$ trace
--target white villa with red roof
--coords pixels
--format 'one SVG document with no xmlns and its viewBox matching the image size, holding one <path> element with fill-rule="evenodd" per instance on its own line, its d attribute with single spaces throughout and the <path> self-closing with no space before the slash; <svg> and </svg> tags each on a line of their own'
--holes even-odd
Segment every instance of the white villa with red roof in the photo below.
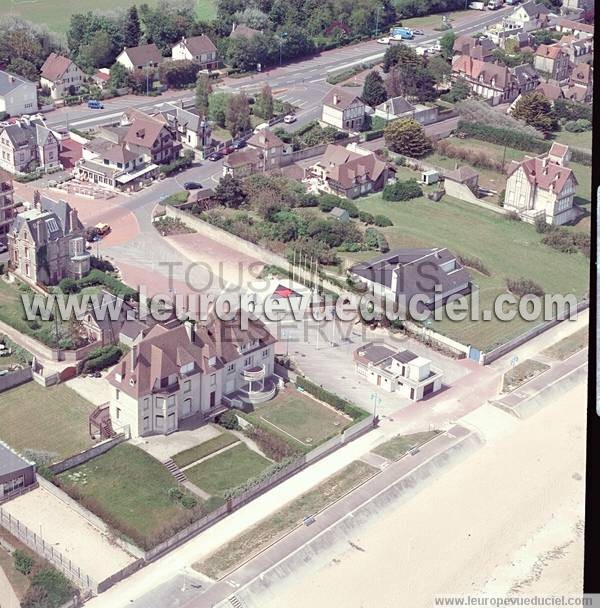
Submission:
<svg viewBox="0 0 600 608">
<path fill-rule="evenodd" d="M 201 69 L 215 69 L 218 67 L 217 54 L 217 48 L 208 36 L 203 35 L 187 38 L 183 37 L 180 42 L 173 46 L 171 55 L 173 60 L 191 60 L 200 63 Z"/>
<path fill-rule="evenodd" d="M 40 82 L 42 87 L 46 86 L 50 91 L 51 99 L 61 99 L 65 96 L 79 94 L 80 87 L 86 82 L 86 75 L 77 64 L 67 57 L 52 52 L 47 58 L 42 66 Z"/>
<path fill-rule="evenodd" d="M 538 217 L 543 217 L 548 224 L 564 224 L 574 219 L 577 211 L 574 205 L 574 196 L 578 182 L 572 170 L 567 166 L 570 159 L 569 147 L 558 143 L 554 143 L 547 155 L 540 157 L 527 157 L 521 162 L 514 161 L 510 167 L 506 188 L 504 207 L 509 210 L 516 211 L 524 221 L 534 223 Z"/>
<path fill-rule="evenodd" d="M 111 387 L 110 415 L 113 425 L 129 425 L 132 437 L 171 433 L 178 430 L 189 419 L 196 423 L 208 421 L 229 407 L 241 407 L 245 404 L 259 403 L 269 399 L 276 393 L 276 384 L 273 376 L 275 339 L 261 321 L 249 318 L 247 329 L 240 327 L 239 317 L 228 322 L 212 316 L 206 324 L 196 324 L 190 321 L 171 329 L 157 325 L 113 368 L 108 377 Z"/>
</svg>

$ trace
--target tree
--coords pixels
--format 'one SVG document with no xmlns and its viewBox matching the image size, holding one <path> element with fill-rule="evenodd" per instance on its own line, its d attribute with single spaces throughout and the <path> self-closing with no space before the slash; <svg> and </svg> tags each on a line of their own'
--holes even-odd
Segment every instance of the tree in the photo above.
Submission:
<svg viewBox="0 0 600 608">
<path fill-rule="evenodd" d="M 120 63 L 115 62 L 110 69 L 110 74 L 108 84 L 110 88 L 117 89 L 122 88 L 128 86 L 129 82 L 129 72 L 125 66 Z"/>
<path fill-rule="evenodd" d="M 198 75 L 196 82 L 195 101 L 195 106 L 201 116 L 205 116 L 208 114 L 209 104 L 209 98 L 212 92 L 212 87 L 209 76 L 202 73 Z"/>
<path fill-rule="evenodd" d="M 423 66 L 417 67 L 411 64 L 397 66 L 392 69 L 386 82 L 388 94 L 391 97 L 401 96 L 415 99 L 421 102 L 434 100 L 436 96 L 434 77 Z"/>
<path fill-rule="evenodd" d="M 417 121 L 410 119 L 402 119 L 393 121 L 385 128 L 384 133 L 386 144 L 392 151 L 414 158 L 420 158 L 429 153 L 432 149 L 431 141 L 427 137 L 422 127 Z"/>
<path fill-rule="evenodd" d="M 515 104 L 511 115 L 518 120 L 523 120 L 526 124 L 546 133 L 557 130 L 559 127 L 558 121 L 554 113 L 550 100 L 541 93 L 542 92 L 534 91 L 520 97 Z"/>
<path fill-rule="evenodd" d="M 259 96 L 258 97 L 255 109 L 255 114 L 256 114 L 268 121 L 274 116 L 274 102 L 271 88 L 266 82 L 262 88 Z"/>
<path fill-rule="evenodd" d="M 160 81 L 170 87 L 181 87 L 195 82 L 200 66 L 199 62 L 185 59 L 183 60 L 173 60 L 163 61 L 159 66 L 159 75 Z"/>
<path fill-rule="evenodd" d="M 38 77 L 38 70 L 32 62 L 20 57 L 18 57 L 11 60 L 7 67 L 8 72 L 22 76 L 27 79 L 33 81 L 37 81 Z"/>
<path fill-rule="evenodd" d="M 427 69 L 437 84 L 442 84 L 448 80 L 452 71 L 451 65 L 446 60 L 439 56 L 435 56 L 427 61 Z"/>
<path fill-rule="evenodd" d="M 451 103 L 456 103 L 464 100 L 468 98 L 470 94 L 470 87 L 468 83 L 464 78 L 459 76 L 453 83 L 450 92 L 446 94 L 441 96 L 442 99 Z"/>
<path fill-rule="evenodd" d="M 378 72 L 373 70 L 366 76 L 361 97 L 364 103 L 372 107 L 375 107 L 384 102 L 387 98 L 387 92 L 381 76 Z"/>
<path fill-rule="evenodd" d="M 246 199 L 247 195 L 240 180 L 230 175 L 224 175 L 220 180 L 215 190 L 215 197 L 218 202 L 224 206 L 236 209 L 242 205 Z"/>
<path fill-rule="evenodd" d="M 450 30 L 445 33 L 440 39 L 439 43 L 441 47 L 441 55 L 444 59 L 449 60 L 452 58 L 454 52 L 453 49 L 457 36 L 454 32 Z"/>
<path fill-rule="evenodd" d="M 113 63 L 116 57 L 116 52 L 109 34 L 105 31 L 101 30 L 93 34 L 87 44 L 81 46 L 78 55 L 78 61 L 81 66 L 88 68 L 97 68 L 104 67 Z"/>
<path fill-rule="evenodd" d="M 388 47 L 384 55 L 383 70 L 387 74 L 394 66 L 402 66 L 411 65 L 416 68 L 424 66 L 422 58 L 417 55 L 414 49 L 405 44 L 401 43 Z"/>
<path fill-rule="evenodd" d="M 229 130 L 233 137 L 235 137 L 247 131 L 251 128 L 250 112 L 250 108 L 248 99 L 244 92 L 231 96 L 227 109 L 225 123 L 226 128 Z"/>
<path fill-rule="evenodd" d="M 227 111 L 231 95 L 224 92 L 215 92 L 209 95 L 208 106 L 208 115 L 211 120 L 221 127 L 225 126 Z"/>
<path fill-rule="evenodd" d="M 141 27 L 136 5 L 132 5 L 128 11 L 125 25 L 124 40 L 124 45 L 129 48 L 138 46 L 141 38 Z"/>
</svg>

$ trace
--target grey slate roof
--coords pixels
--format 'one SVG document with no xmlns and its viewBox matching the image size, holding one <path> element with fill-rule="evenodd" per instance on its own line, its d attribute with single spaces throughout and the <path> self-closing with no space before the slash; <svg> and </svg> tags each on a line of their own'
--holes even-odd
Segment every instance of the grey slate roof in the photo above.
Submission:
<svg viewBox="0 0 600 608">
<path fill-rule="evenodd" d="M 32 82 L 20 76 L 16 75 L 0 70 L 0 95 L 6 95 L 20 86 L 24 84 L 29 84 L 35 86 Z"/>
<path fill-rule="evenodd" d="M 376 107 L 382 111 L 388 112 L 392 115 L 397 116 L 409 112 L 414 112 L 416 108 L 414 105 L 409 102 L 404 98 L 399 96 L 388 100 Z"/>
<path fill-rule="evenodd" d="M 31 466 L 29 462 L 20 456 L 15 452 L 6 444 L 0 440 L 0 475 L 5 475 L 9 473 L 15 472 Z"/>
</svg>

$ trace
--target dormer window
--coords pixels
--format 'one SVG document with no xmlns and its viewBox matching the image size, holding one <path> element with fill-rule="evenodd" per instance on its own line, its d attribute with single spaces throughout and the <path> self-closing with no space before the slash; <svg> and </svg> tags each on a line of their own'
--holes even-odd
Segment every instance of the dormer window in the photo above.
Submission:
<svg viewBox="0 0 600 608">
<path fill-rule="evenodd" d="M 119 373 L 115 373 L 115 380 L 118 382 L 122 382 L 122 378 L 123 380 L 122 374 Z"/>
<path fill-rule="evenodd" d="M 216 364 L 216 356 L 215 358 L 214 356 L 209 358 L 209 366 L 214 367 Z"/>
</svg>

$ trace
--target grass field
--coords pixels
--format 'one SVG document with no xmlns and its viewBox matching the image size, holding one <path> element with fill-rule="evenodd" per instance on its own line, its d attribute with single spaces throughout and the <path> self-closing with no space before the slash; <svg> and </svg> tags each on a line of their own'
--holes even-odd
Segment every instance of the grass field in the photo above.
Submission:
<svg viewBox="0 0 600 608">
<path fill-rule="evenodd" d="M 541 235 L 537 234 L 533 226 L 520 222 L 511 221 L 500 215 L 446 196 L 440 203 L 434 203 L 423 197 L 406 202 L 385 202 L 379 193 L 356 201 L 359 208 L 370 213 L 387 215 L 395 226 L 381 229 L 388 239 L 391 248 L 422 247 L 447 247 L 457 255 L 479 258 L 491 273 L 490 278 L 474 270 L 470 271 L 472 281 L 479 286 L 480 310 L 490 308 L 496 296 L 506 292 L 505 278 L 529 278 L 540 284 L 546 293 L 583 295 L 588 289 L 589 260 L 581 254 L 563 254 L 541 243 Z M 533 325 L 517 316 L 513 321 L 503 322 L 496 319 L 489 321 L 472 321 L 454 322 L 446 318 L 432 321 L 432 328 L 463 343 L 487 350 L 519 334 Z M 373 257 L 372 251 L 346 255 L 353 260 L 367 260 Z"/>
<path fill-rule="evenodd" d="M 66 32 L 69 26 L 70 16 L 75 13 L 85 13 L 89 11 L 100 10 L 104 11 L 130 7 L 137 0 L 108 0 L 99 5 L 95 0 L 81 0 L 74 2 L 67 0 L 0 0 L 0 14 L 13 14 L 34 22 L 47 25 L 49 29 L 61 34 Z M 198 18 L 205 21 L 216 18 L 216 0 L 196 0 Z M 148 0 L 148 4 L 152 6 L 157 4 L 159 0 Z"/>
<path fill-rule="evenodd" d="M 555 135 L 556 141 L 572 146 L 588 150 L 591 150 L 592 146 L 592 130 L 585 131 L 580 133 L 573 133 L 568 131 L 562 130 Z"/>
<path fill-rule="evenodd" d="M 277 397 L 257 408 L 254 415 L 276 427 L 279 431 L 308 446 L 313 447 L 321 443 L 330 437 L 339 433 L 345 428 L 351 425 L 352 421 L 333 410 L 322 405 L 310 397 L 294 389 L 289 389 L 278 394 Z"/>
<path fill-rule="evenodd" d="M 172 457 L 179 468 L 184 467 L 238 441 L 237 437 L 231 433 L 225 432 L 210 439 L 192 448 L 183 451 Z"/>
<path fill-rule="evenodd" d="M 406 435 L 399 435 L 377 446 L 372 452 L 390 460 L 398 460 L 413 448 L 417 447 L 434 438 L 440 431 L 431 431 L 429 432 L 423 432 Z"/>
<path fill-rule="evenodd" d="M 58 475 L 60 483 L 67 491 L 74 490 L 79 496 L 82 503 L 98 515 L 109 525 L 133 540 L 137 544 L 143 547 L 151 546 L 160 540 L 160 534 L 166 525 L 181 523 L 190 516 L 191 512 L 169 497 L 168 490 L 177 486 L 177 482 L 160 462 L 141 449 L 128 443 L 124 443 L 80 466 Z"/>
<path fill-rule="evenodd" d="M 292 530 L 301 523 L 305 517 L 315 514 L 339 499 L 355 487 L 375 474 L 376 469 L 361 461 L 354 461 L 310 491 L 296 499 L 221 547 L 215 552 L 199 562 L 192 565 L 194 569 L 216 579 L 221 578 L 237 566 Z"/>
<path fill-rule="evenodd" d="M 244 444 L 239 444 L 186 470 L 185 474 L 191 482 L 213 496 L 222 496 L 226 490 L 237 487 L 249 479 L 255 477 L 271 464 L 270 462 L 259 454 L 251 450 Z"/>
<path fill-rule="evenodd" d="M 434 28 L 442 26 L 442 16 L 446 14 L 451 24 L 453 20 L 473 14 L 473 10 L 462 10 L 460 11 L 456 11 L 441 13 L 439 13 L 406 19 L 401 20 L 403 27 L 414 28 Z M 418 36 L 415 40 L 418 42 Z"/>
<path fill-rule="evenodd" d="M 544 349 L 541 354 L 553 359 L 561 361 L 566 359 L 580 350 L 588 346 L 589 337 L 588 333 L 590 328 L 585 327 L 564 338 L 558 342 Z"/>
<path fill-rule="evenodd" d="M 89 437 L 88 424 L 88 417 L 95 407 L 64 384 L 45 388 L 34 382 L 30 382 L 3 393 L 0 402 L 0 438 L 19 452 L 29 448 L 54 452 L 56 461 L 77 453 L 91 446 L 95 442 Z"/>
</svg>

